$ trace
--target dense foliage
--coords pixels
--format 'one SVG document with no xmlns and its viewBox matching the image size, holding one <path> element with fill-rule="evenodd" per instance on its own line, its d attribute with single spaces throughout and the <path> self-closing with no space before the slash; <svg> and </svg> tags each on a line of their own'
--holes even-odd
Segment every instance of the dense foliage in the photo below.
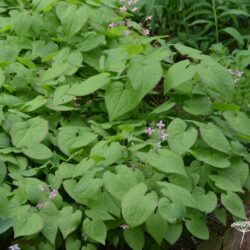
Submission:
<svg viewBox="0 0 250 250">
<path fill-rule="evenodd" d="M 238 47 L 242 48 L 245 44 L 249 44 L 250 6 L 250 2 L 247 0 L 168 0 L 141 0 L 139 5 L 140 9 L 139 17 L 144 17 L 148 15 L 153 15 L 154 19 L 151 25 L 151 28 L 154 33 L 161 34 L 168 34 L 170 38 L 169 41 L 174 42 L 181 41 L 193 47 L 198 48 L 206 52 L 212 44 L 216 42 L 222 42 L 228 46 L 234 48 Z"/>
<path fill-rule="evenodd" d="M 5 0 L 0 3 L 0 87 L 0 244 L 7 249 L 12 244 L 12 249 L 43 250 L 61 249 L 74 250 L 117 249 L 170 249 L 181 241 L 191 239 L 194 244 L 202 240 L 213 239 L 214 244 L 222 244 L 221 239 L 215 241 L 209 223 L 211 218 L 221 223 L 223 228 L 233 221 L 246 219 L 244 202 L 245 193 L 250 190 L 249 161 L 250 122 L 249 113 L 249 73 L 247 68 L 250 63 L 250 49 L 235 51 L 231 56 L 222 44 L 212 45 L 211 56 L 205 55 L 199 50 L 188 47 L 179 43 L 169 44 L 168 38 L 161 36 L 150 37 L 148 28 L 153 17 L 147 17 L 141 26 L 133 15 L 142 2 L 106 0 L 67 0 Z"/>
</svg>

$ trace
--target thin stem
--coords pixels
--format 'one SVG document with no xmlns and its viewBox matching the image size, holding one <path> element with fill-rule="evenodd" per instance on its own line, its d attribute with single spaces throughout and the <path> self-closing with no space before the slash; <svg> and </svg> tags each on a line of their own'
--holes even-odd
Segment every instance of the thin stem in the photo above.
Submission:
<svg viewBox="0 0 250 250">
<path fill-rule="evenodd" d="M 212 0 L 213 10 L 215 25 L 216 39 L 217 44 L 219 41 L 219 36 L 218 25 L 218 21 L 216 9 L 215 0 Z"/>
<path fill-rule="evenodd" d="M 242 240 L 241 238 L 240 249 L 244 240 L 245 232 L 245 231 L 243 231 L 242 234 Z"/>
</svg>

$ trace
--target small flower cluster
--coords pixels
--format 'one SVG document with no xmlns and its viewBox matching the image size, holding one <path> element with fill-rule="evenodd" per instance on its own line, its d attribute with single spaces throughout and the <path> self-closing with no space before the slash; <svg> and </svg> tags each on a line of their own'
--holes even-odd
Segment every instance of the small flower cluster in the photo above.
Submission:
<svg viewBox="0 0 250 250">
<path fill-rule="evenodd" d="M 51 199 L 55 198 L 58 194 L 58 190 L 54 189 L 51 189 L 49 193 L 49 194 L 48 198 Z M 38 209 L 46 208 L 48 204 L 48 202 L 40 202 L 42 203 L 37 203 L 37 205 L 35 207 Z M 41 185 L 38 186 L 39 191 L 43 193 L 47 191 L 46 190 L 45 186 Z"/>
<path fill-rule="evenodd" d="M 149 136 L 153 136 L 151 135 L 156 134 L 157 141 L 156 144 L 156 148 L 160 148 L 162 142 L 167 140 L 168 136 L 168 134 L 165 129 L 164 130 L 165 125 L 162 120 L 157 123 L 155 128 L 151 127 L 147 127 L 145 131 L 145 133 Z"/>
<path fill-rule="evenodd" d="M 243 233 L 241 241 L 240 246 L 241 247 L 244 240 L 245 233 L 250 231 L 250 221 L 239 221 L 232 223 L 231 226 L 232 227 L 236 229 L 238 231 Z"/>
<path fill-rule="evenodd" d="M 121 5 L 122 4 L 120 8 L 119 6 L 119 13 L 123 15 L 126 15 L 129 11 L 133 13 L 137 12 L 138 11 L 138 7 L 134 6 L 138 1 L 139 0 L 120 0 Z M 123 35 L 126 36 L 130 35 L 131 33 L 129 19 L 128 21 L 124 21 L 114 22 L 109 23 L 108 28 L 111 29 L 112 29 L 119 26 L 125 25 L 127 28 L 127 29 L 123 31 Z M 145 36 L 151 35 L 150 34 L 150 32 L 148 28 L 144 28 L 144 26 L 147 26 L 152 20 L 152 16 L 148 16 L 143 23 L 140 24 L 141 28 L 141 34 Z"/>
<path fill-rule="evenodd" d="M 234 79 L 234 83 L 237 83 L 243 75 L 245 73 L 243 71 L 239 70 L 235 70 L 235 71 L 231 69 L 228 69 L 228 72 L 232 75 Z"/>
<path fill-rule="evenodd" d="M 21 247 L 20 249 L 19 244 L 15 244 L 15 245 L 9 247 L 8 249 L 11 250 L 21 250 Z"/>
<path fill-rule="evenodd" d="M 120 228 L 124 230 L 128 229 L 130 227 L 126 224 L 122 224 L 121 226 L 120 224 Z"/>
</svg>

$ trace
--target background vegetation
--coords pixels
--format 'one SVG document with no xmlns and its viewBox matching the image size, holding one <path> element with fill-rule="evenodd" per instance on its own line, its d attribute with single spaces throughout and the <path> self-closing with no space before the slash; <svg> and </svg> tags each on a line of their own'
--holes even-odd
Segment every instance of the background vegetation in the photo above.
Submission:
<svg viewBox="0 0 250 250">
<path fill-rule="evenodd" d="M 248 220 L 250 180 L 249 170 L 250 156 L 249 150 L 250 132 L 249 106 L 250 102 L 250 85 L 249 68 L 250 60 L 249 33 L 249 1 L 188 1 L 80 0 L 3 0 L 0 4 L 0 182 L 0 242 L 3 249 L 22 250 L 44 250 L 63 249 L 72 250 L 119 249 L 147 250 L 174 249 L 209 249 L 218 250 L 228 247 L 240 248 L 240 239 L 229 226 L 235 221 Z"/>
</svg>

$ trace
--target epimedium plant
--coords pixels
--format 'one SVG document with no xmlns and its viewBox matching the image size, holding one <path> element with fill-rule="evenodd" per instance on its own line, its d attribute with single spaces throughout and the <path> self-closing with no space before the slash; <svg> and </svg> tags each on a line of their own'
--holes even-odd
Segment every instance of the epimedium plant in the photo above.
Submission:
<svg viewBox="0 0 250 250">
<path fill-rule="evenodd" d="M 246 65 L 239 68 L 231 62 L 224 66 L 216 58 L 180 44 L 168 45 L 163 37 L 150 37 L 146 26 L 141 26 L 130 19 L 137 7 L 137 1 L 40 1 L 15 1 L 7 0 L 1 2 L 0 42 L 3 53 L 0 54 L 1 113 L 0 152 L 0 231 L 2 244 L 6 247 L 12 245 L 11 249 L 74 249 L 89 250 L 110 248 L 147 249 L 167 249 L 181 238 L 193 236 L 197 239 L 206 240 L 210 237 L 208 223 L 210 216 L 214 216 L 225 225 L 231 216 L 236 220 L 246 218 L 243 200 L 245 192 L 250 189 L 249 167 L 250 157 L 248 150 L 250 137 L 250 121 L 244 105 L 237 101 L 237 85 L 248 81 Z M 235 70 L 245 70 L 240 75 Z"/>
</svg>

